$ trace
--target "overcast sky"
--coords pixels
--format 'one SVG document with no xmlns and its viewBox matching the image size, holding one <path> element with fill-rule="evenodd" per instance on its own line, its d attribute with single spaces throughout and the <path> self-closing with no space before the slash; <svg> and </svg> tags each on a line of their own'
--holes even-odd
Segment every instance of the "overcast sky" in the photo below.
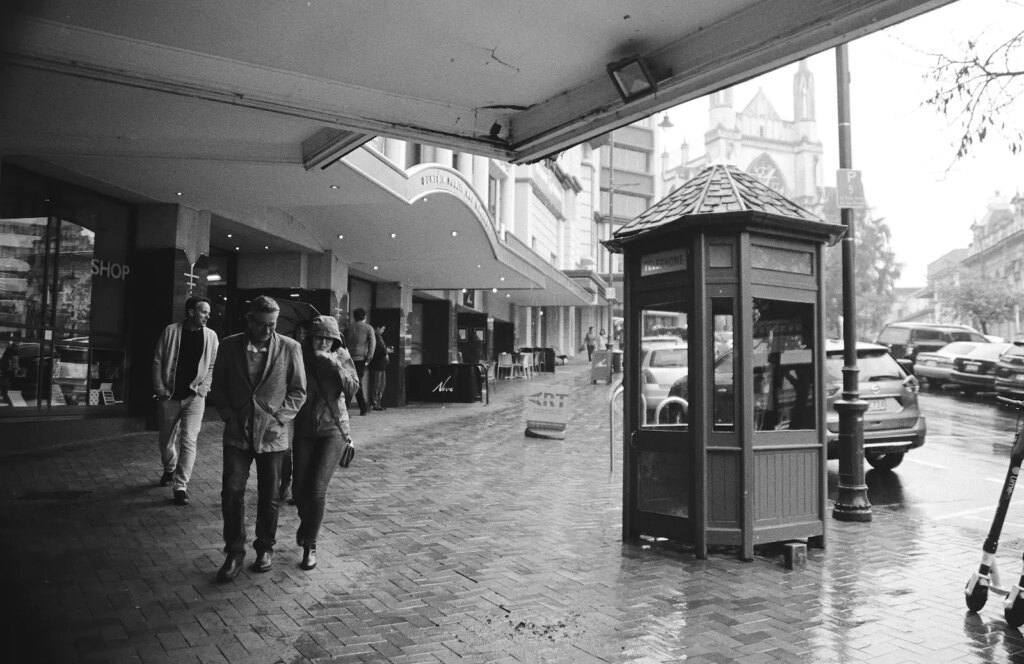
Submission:
<svg viewBox="0 0 1024 664">
<path fill-rule="evenodd" d="M 1012 156 L 999 136 L 991 135 L 970 157 L 953 162 L 959 133 L 932 107 L 922 104 L 935 87 L 923 78 L 936 52 L 956 53 L 958 45 L 986 30 L 1002 32 L 1000 21 L 1019 28 L 1024 19 L 1024 8 L 1001 0 L 960 0 L 948 6 L 850 44 L 852 155 L 854 168 L 862 171 L 867 202 L 877 216 L 884 217 L 892 230 L 894 251 L 904 268 L 898 286 L 924 286 L 928 264 L 952 249 L 967 247 L 971 240 L 970 225 L 984 214 L 987 204 L 997 190 L 1005 196 L 1024 189 L 1024 156 Z M 815 79 L 819 138 L 824 146 L 824 179 L 832 187 L 838 165 L 835 57 L 832 49 L 807 60 Z M 685 137 L 693 155 L 703 150 L 703 135 L 707 127 L 707 98 L 668 111 L 675 128 L 668 133 L 669 166 L 678 165 L 678 146 Z M 793 120 L 792 83 L 795 64 L 736 87 L 733 107 L 741 111 L 762 86 L 782 119 Z M 1024 125 L 1024 99 L 1018 106 L 1020 123 Z"/>
</svg>

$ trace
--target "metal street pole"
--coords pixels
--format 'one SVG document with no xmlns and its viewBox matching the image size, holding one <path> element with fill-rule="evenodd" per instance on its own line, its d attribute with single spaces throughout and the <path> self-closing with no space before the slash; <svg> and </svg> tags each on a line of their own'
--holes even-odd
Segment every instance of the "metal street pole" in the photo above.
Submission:
<svg viewBox="0 0 1024 664">
<path fill-rule="evenodd" d="M 614 159 L 615 153 L 614 130 L 609 133 L 609 190 L 608 239 L 612 239 L 614 223 L 614 197 L 615 193 L 614 178 Z M 613 302 L 606 289 L 606 298 L 608 302 L 608 323 L 605 340 L 607 350 L 611 350 L 613 346 L 612 340 L 613 332 Z M 613 254 L 608 248 L 608 289 L 613 288 Z"/>
<path fill-rule="evenodd" d="M 857 324 L 855 286 L 855 223 L 853 209 L 844 206 L 841 210 L 841 221 L 847 230 L 842 241 L 843 285 L 843 327 L 844 357 L 842 398 L 835 404 L 839 417 L 839 444 L 840 448 L 838 492 L 832 518 L 842 521 L 868 522 L 873 519 L 865 481 L 863 448 L 864 444 L 863 422 L 867 404 L 859 396 L 859 371 L 857 363 Z M 846 43 L 836 47 L 837 92 L 839 131 L 839 164 L 841 169 L 852 169 L 852 150 L 848 54 Z"/>
</svg>

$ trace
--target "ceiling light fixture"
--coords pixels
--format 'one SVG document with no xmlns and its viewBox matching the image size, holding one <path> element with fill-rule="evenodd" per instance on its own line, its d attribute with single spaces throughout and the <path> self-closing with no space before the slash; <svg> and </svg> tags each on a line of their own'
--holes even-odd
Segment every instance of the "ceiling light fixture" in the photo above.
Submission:
<svg viewBox="0 0 1024 664">
<path fill-rule="evenodd" d="M 233 236 L 233 234 L 231 233 L 227 233 L 226 236 L 228 238 L 232 238 Z"/>
<path fill-rule="evenodd" d="M 492 288 L 492 293 L 497 293 L 498 291 L 498 289 L 496 288 Z"/>
<path fill-rule="evenodd" d="M 636 99 L 657 92 L 657 83 L 652 77 L 646 65 L 639 56 L 633 56 L 607 65 L 607 71 L 617 91 L 625 104 Z"/>
<path fill-rule="evenodd" d="M 235 249 L 236 251 L 240 251 L 240 247 L 238 246 L 236 246 Z"/>
<path fill-rule="evenodd" d="M 457 231 L 451 231 L 451 236 L 453 237 L 457 237 L 458 233 Z"/>
<path fill-rule="evenodd" d="M 265 250 L 269 250 L 269 245 L 265 245 Z"/>
<path fill-rule="evenodd" d="M 344 235 L 342 234 L 340 234 L 337 236 L 339 240 L 343 240 L 344 239 Z"/>
<path fill-rule="evenodd" d="M 379 270 L 379 266 L 375 265 L 371 268 L 375 271 Z"/>
<path fill-rule="evenodd" d="M 396 239 L 397 238 L 397 234 L 395 233 L 391 233 L 390 236 L 392 239 Z"/>
<path fill-rule="evenodd" d="M 333 184 L 331 186 L 330 184 L 330 189 L 335 190 L 337 190 L 339 185 Z"/>
<path fill-rule="evenodd" d="M 183 195 L 183 192 L 178 191 L 177 193 L 176 191 L 176 196 L 180 197 L 181 196 Z"/>
<path fill-rule="evenodd" d="M 213 272 L 215 273 L 209 273 L 206 278 L 207 282 L 216 282 L 221 281 L 222 277 L 219 273 Z"/>
</svg>

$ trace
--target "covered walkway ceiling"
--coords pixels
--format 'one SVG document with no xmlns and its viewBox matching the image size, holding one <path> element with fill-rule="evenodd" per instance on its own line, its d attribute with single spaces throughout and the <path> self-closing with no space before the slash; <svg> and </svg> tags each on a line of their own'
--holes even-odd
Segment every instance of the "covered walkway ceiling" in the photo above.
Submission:
<svg viewBox="0 0 1024 664">
<path fill-rule="evenodd" d="M 328 0 L 102 0 L 9 0 L 3 21 L 2 55 L 9 65 L 79 77 L 95 85 L 105 82 L 276 115 L 295 117 L 364 134 L 401 137 L 516 162 L 537 160 L 612 129 L 948 3 L 944 0 L 597 0 L 554 2 L 547 0 L 439 0 L 431 2 Z M 624 105 L 605 72 L 608 64 L 629 56 L 642 56 L 657 83 L 658 93 Z M 67 149 L 117 151 L 145 138 L 121 134 L 63 137 L 56 121 L 52 132 L 37 137 L 37 146 L 61 138 L 76 138 Z M 23 79 L 3 81 L 3 96 L 23 102 L 30 89 L 7 87 Z M 147 109 L 136 106 L 107 108 L 110 114 L 134 114 Z M 74 104 L 48 110 L 53 120 L 75 111 Z"/>
<path fill-rule="evenodd" d="M 214 213 L 213 244 L 241 251 L 333 251 L 359 275 L 428 288 L 499 288 L 518 304 L 581 304 L 593 298 L 550 265 L 542 265 L 513 238 L 499 243 L 472 208 L 450 196 L 392 196 L 403 187 L 371 187 L 355 166 L 368 155 L 353 149 L 375 135 L 402 138 L 510 161 L 534 161 L 646 116 L 948 3 L 944 0 L 566 0 L 437 0 L 432 2 L 315 0 L 11 0 L 0 5 L 0 158 L 137 202 L 177 203 Z M 605 73 L 609 62 L 641 55 L 658 83 L 657 93 L 624 105 Z"/>
</svg>

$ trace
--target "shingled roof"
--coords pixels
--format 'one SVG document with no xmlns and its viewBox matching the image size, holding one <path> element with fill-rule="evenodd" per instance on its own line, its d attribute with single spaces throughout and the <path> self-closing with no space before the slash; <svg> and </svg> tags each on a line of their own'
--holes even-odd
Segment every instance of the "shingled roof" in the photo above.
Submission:
<svg viewBox="0 0 1024 664">
<path fill-rule="evenodd" d="M 754 177 L 731 165 L 718 164 L 707 167 L 696 176 L 616 231 L 610 244 L 671 223 L 688 216 L 744 212 L 759 212 L 777 217 L 813 222 L 826 223 L 808 210 L 783 196 Z"/>
</svg>

